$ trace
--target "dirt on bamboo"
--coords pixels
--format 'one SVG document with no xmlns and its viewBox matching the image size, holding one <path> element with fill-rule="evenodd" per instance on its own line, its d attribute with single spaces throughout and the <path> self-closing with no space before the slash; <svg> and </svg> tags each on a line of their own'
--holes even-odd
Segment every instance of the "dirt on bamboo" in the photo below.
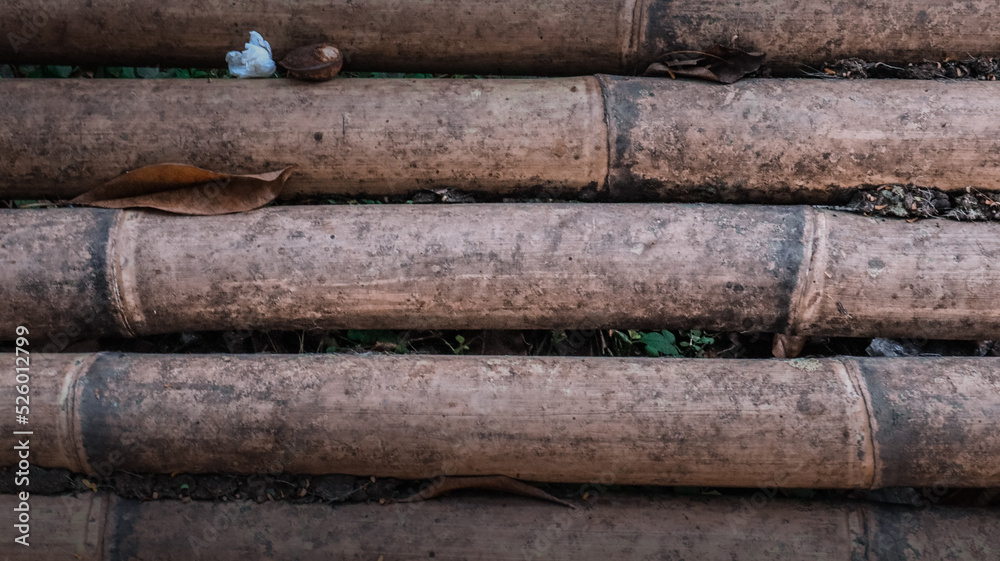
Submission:
<svg viewBox="0 0 1000 561">
<path fill-rule="evenodd" d="M 412 479 L 452 476 L 502 475 L 530 481 L 648 485 L 868 489 L 897 486 L 1000 487 L 1000 437 L 996 376 L 1000 358 L 957 358 L 749 360 L 307 355 L 148 355 L 108 354 L 33 354 L 32 405 L 34 435 L 47 445 L 32 451 L 34 465 L 87 473 L 251 473 L 344 474 Z M 3 466 L 16 465 L 16 450 L 0 452 Z M 15 397 L 11 385 L 0 396 Z M 12 418 L 4 427 L 16 431 Z"/>
<path fill-rule="evenodd" d="M 850 503 L 806 503 L 782 499 L 763 500 L 663 498 L 642 499 L 608 493 L 575 510 L 524 499 L 474 496 L 413 505 L 352 505 L 333 509 L 319 505 L 217 503 L 137 502 L 97 493 L 74 497 L 40 497 L 32 499 L 32 558 L 41 560 L 73 558 L 85 560 L 131 557 L 153 560 L 209 558 L 221 561 L 271 556 L 304 559 L 377 559 L 429 558 L 453 560 L 487 557 L 500 560 L 542 558 L 567 561 L 646 558 L 734 559 L 747 561 L 857 559 L 881 560 L 959 558 L 974 561 L 993 561 L 1000 552 L 1000 519 L 988 510 L 954 508 L 914 509 Z M 0 548 L 0 554 L 15 554 L 20 546 L 7 539 Z M 9 510 L 17 506 L 14 496 L 0 496 L 0 505 Z"/>
<path fill-rule="evenodd" d="M 507 196 L 588 200 L 847 204 L 856 188 L 910 183 L 958 195 L 966 189 L 1000 190 L 1000 138 L 984 115 L 1000 113 L 996 84 L 983 82 L 753 80 L 724 85 L 651 78 L 600 77 L 527 80 L 336 80 L 317 85 L 285 80 L 249 81 L 151 80 L 0 80 L 0 112 L 9 117 L 0 126 L 0 199 L 69 199 L 143 166 L 166 163 L 187 164 L 222 173 L 253 174 L 296 166 L 281 195 L 285 197 L 408 196 L 419 190 L 460 189 L 493 201 Z"/>
<path fill-rule="evenodd" d="M 12 0 L 0 6 L 0 60 L 22 63 L 89 64 L 144 66 L 167 65 L 210 68 L 224 65 L 225 52 L 244 45 L 250 30 L 259 31 L 271 44 L 277 60 L 296 48 L 322 42 L 334 42 L 343 52 L 348 70 L 400 71 L 487 74 L 568 75 L 601 72 L 635 74 L 671 51 L 704 51 L 716 45 L 766 53 L 776 70 L 794 72 L 802 65 L 855 57 L 890 63 L 1000 55 L 1000 21 L 992 3 L 982 0 L 946 6 L 933 0 L 817 2 L 750 0 L 737 4 L 724 0 L 651 0 L 644 2 L 593 0 L 556 0 L 543 3 L 527 0 L 487 3 L 462 0 L 428 3 L 415 3 L 381 0 L 359 4 L 348 0 L 247 3 L 234 10 L 230 1 L 201 1 L 198 11 L 166 10 L 156 0 L 126 0 L 82 6 L 71 0 Z"/>
</svg>

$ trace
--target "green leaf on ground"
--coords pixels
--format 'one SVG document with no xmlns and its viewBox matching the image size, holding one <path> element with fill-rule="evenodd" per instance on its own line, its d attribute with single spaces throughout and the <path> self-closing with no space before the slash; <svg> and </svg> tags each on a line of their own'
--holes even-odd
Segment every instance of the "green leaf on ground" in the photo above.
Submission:
<svg viewBox="0 0 1000 561">
<path fill-rule="evenodd" d="M 676 344 L 676 337 L 670 332 L 666 330 L 658 332 L 643 333 L 639 339 L 645 346 L 647 354 L 652 357 L 665 356 L 678 357 L 682 355 Z"/>
</svg>

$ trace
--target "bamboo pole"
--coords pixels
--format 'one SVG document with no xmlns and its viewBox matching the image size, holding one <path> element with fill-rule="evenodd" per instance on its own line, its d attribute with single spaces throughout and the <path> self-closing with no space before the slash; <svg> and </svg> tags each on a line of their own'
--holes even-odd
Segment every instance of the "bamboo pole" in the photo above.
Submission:
<svg viewBox="0 0 1000 561">
<path fill-rule="evenodd" d="M 592 498 L 587 507 L 573 510 L 521 498 L 487 496 L 454 498 L 418 504 L 356 504 L 331 508 L 327 505 L 274 503 L 255 504 L 160 501 L 140 502 L 97 493 L 78 497 L 32 497 L 34 513 L 31 540 L 32 559 L 40 561 L 71 559 L 88 560 L 131 558 L 153 561 L 213 559 L 220 561 L 262 558 L 335 560 L 366 559 L 508 560 L 541 559 L 576 561 L 618 559 L 686 559 L 738 561 L 820 561 L 856 559 L 883 561 L 938 559 L 993 561 L 1000 555 L 1000 517 L 986 509 L 956 508 L 911 509 L 863 503 L 836 502 L 808 504 L 792 500 L 651 498 L 647 499 L 610 494 Z M 0 545 L 0 555 L 24 555 L 19 545 L 5 539 Z M 16 504 L 11 495 L 0 496 L 0 505 L 9 512 Z"/>
<path fill-rule="evenodd" d="M 0 334 L 26 324 L 38 338 L 51 338 L 57 347 L 77 335 L 123 337 L 194 330 L 383 328 L 388 329 L 700 328 L 716 330 L 779 332 L 793 335 L 993 339 L 1000 330 L 1000 312 L 994 302 L 1000 286 L 995 226 L 986 223 L 918 222 L 878 219 L 807 207 L 644 205 L 513 204 L 509 205 L 439 205 L 279 207 L 220 217 L 183 217 L 150 212 L 91 209 L 9 210 L 0 212 Z"/>
<path fill-rule="evenodd" d="M 797 71 L 801 63 L 815 64 L 855 56 L 887 62 L 914 62 L 1000 53 L 1000 17 L 987 0 L 945 5 L 935 0 L 830 2 L 785 0 L 748 0 L 737 3 L 721 0 L 510 0 L 502 3 L 459 0 L 439 2 L 282 0 L 258 0 L 234 5 L 229 1 L 176 2 L 168 6 L 154 0 L 109 0 L 82 5 L 72 0 L 7 0 L 0 8 L 0 60 L 63 64 L 224 66 L 225 52 L 242 46 L 253 29 L 269 40 L 278 59 L 299 46 L 332 40 L 344 50 L 348 69 L 357 70 L 563 75 L 599 72 L 639 73 L 662 53 L 680 50 L 704 50 L 714 45 L 730 45 L 750 51 L 764 51 L 778 70 Z"/>
<path fill-rule="evenodd" d="M 31 405 L 31 464 L 105 476 L 114 470 L 144 473 L 333 473 L 413 479 L 450 475 L 502 475 L 534 481 L 613 484 L 811 488 L 877 488 L 895 486 L 1000 487 L 1000 400 L 996 375 L 1000 358 L 746 360 L 310 355 L 214 355 L 32 354 Z M 0 450 L 2 466 L 17 465 L 17 452 L 10 447 Z M 0 396 L 14 403 L 14 386 L 0 386 Z M 12 415 L 0 420 L 4 430 L 19 430 Z"/>
<path fill-rule="evenodd" d="M 297 165 L 286 187 L 286 196 L 409 194 L 420 189 L 457 188 L 490 196 L 550 196 L 619 201 L 671 201 L 805 203 L 843 202 L 859 186 L 888 183 L 911 183 L 953 191 L 967 188 L 1000 189 L 1000 141 L 991 118 L 1000 112 L 997 84 L 889 81 L 843 82 L 831 81 L 753 80 L 727 86 L 662 79 L 599 77 L 539 80 L 338 80 L 320 85 L 284 81 L 0 80 L 0 154 L 0 198 L 70 198 L 135 168 L 156 163 L 184 163 L 226 173 L 256 173 Z"/>
</svg>

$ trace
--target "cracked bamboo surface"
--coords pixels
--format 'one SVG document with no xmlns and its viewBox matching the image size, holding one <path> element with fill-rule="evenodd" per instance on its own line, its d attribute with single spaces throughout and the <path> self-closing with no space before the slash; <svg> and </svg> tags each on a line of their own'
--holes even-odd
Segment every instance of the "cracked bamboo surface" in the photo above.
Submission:
<svg viewBox="0 0 1000 561">
<path fill-rule="evenodd" d="M 799 72 L 803 63 L 817 65 L 848 57 L 899 63 L 1000 54 L 1000 20 L 993 2 L 982 0 L 946 3 L 934 0 L 838 0 L 834 2 L 790 0 L 559 0 L 509 0 L 502 2 L 455 0 L 428 2 L 325 0 L 267 0 L 178 2 L 168 6 L 155 0 L 105 0 L 82 3 L 72 0 L 7 0 L 0 7 L 0 60 L 15 62 L 110 65 L 223 67 L 227 50 L 241 50 L 250 30 L 260 31 L 272 46 L 277 60 L 298 46 L 331 41 L 343 49 L 348 70 L 401 71 L 488 74 L 568 75 L 600 72 L 636 74 L 666 51 L 705 50 L 717 44 L 766 53 L 771 64 L 781 71 Z"/>
<path fill-rule="evenodd" d="M 0 198 L 70 198 L 135 168 L 158 163 L 183 163 L 225 173 L 258 173 L 295 165 L 284 196 L 403 195 L 422 189 L 456 188 L 488 196 L 571 197 L 585 200 L 791 203 L 796 204 L 842 202 L 858 187 L 888 183 L 910 183 L 947 190 L 1000 189 L 1000 135 L 996 134 L 993 116 L 1000 113 L 1000 85 L 993 82 L 754 80 L 725 85 L 659 79 L 599 77 L 530 80 L 338 80 L 318 85 L 284 80 L 4 80 L 0 81 L 0 154 Z"/>
<path fill-rule="evenodd" d="M 781 488 L 1000 487 L 1000 359 L 968 358 L 750 360 L 308 355 L 212 355 L 32 354 L 32 441 L 45 443 L 32 449 L 32 464 L 89 474 L 121 470 L 137 473 L 337 473 L 416 479 L 448 475 L 501 475 L 545 482 Z M 0 450 L 1 465 L 16 465 L 16 451 Z M 14 386 L 0 386 L 0 397 L 14 401 Z M 16 430 L 12 415 L 1 428 Z"/>
<path fill-rule="evenodd" d="M 994 302 L 1000 286 L 995 224 L 885 220 L 802 206 L 512 204 L 508 205 L 288 206 L 217 217 L 182 217 L 153 212 L 88 209 L 9 210 L 0 212 L 0 330 L 11 334 L 17 325 L 28 325 L 36 337 L 51 339 L 56 348 L 78 335 L 120 337 L 186 331 L 244 329 L 460 329 L 693 328 L 786 333 L 790 335 L 993 339 L 1000 330 L 1000 312 Z"/>
</svg>

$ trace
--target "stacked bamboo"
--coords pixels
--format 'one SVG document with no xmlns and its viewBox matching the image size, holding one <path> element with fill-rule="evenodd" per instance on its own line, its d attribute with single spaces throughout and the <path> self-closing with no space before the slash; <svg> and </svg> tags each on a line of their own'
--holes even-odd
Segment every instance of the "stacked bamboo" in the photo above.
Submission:
<svg viewBox="0 0 1000 561">
<path fill-rule="evenodd" d="M 331 473 L 404 478 L 492 475 L 565 483 L 861 489 L 895 486 L 1000 487 L 1000 384 L 997 359 L 808 359 L 785 361 L 490 357 L 59 354 L 73 338 L 127 337 L 197 330 L 262 329 L 481 329 L 700 328 L 807 336 L 995 338 L 1000 331 L 999 231 L 990 224 L 888 221 L 806 206 L 738 206 L 732 203 L 801 204 L 842 202 L 860 187 L 909 182 L 945 190 L 1000 189 L 1000 142 L 992 118 L 1000 109 L 996 84 L 750 80 L 727 86 L 604 75 L 530 80 L 339 80 L 322 85 L 272 81 L 0 81 L 0 197 L 68 199 L 138 166 L 174 161 L 237 174 L 297 166 L 285 196 L 409 195 L 420 189 L 457 188 L 491 200 L 512 196 L 646 204 L 288 206 L 218 217 L 190 217 L 138 210 L 57 209 L 0 211 L 0 333 L 31 330 L 31 427 L 0 419 L 0 433 L 31 428 L 31 464 L 83 473 Z M 0 6 L 0 59 L 23 62 L 214 65 L 253 28 L 272 41 L 277 56 L 306 42 L 337 41 L 350 69 L 543 74 L 636 73 L 668 51 L 709 49 L 714 44 L 767 52 L 779 75 L 804 64 L 857 55 L 891 61 L 1000 54 L 997 12 L 987 2 L 839 2 L 654 0 L 498 2 L 199 2 L 198 10 L 146 0 L 13 2 Z M 803 559 L 998 558 L 996 514 L 974 509 L 899 510 L 859 503 L 614 498 L 576 511 L 521 500 L 469 498 L 402 508 L 365 505 L 322 511 L 317 506 L 141 503 L 95 494 L 77 498 L 33 497 L 33 523 L 42 558 L 244 558 L 265 555 L 310 558 L 650 558 Z M 17 466 L 24 456 L 4 446 L 0 466 Z M 19 389 L 0 385 L 0 401 L 15 402 Z M 18 513 L 20 497 L 0 501 Z"/>
</svg>

